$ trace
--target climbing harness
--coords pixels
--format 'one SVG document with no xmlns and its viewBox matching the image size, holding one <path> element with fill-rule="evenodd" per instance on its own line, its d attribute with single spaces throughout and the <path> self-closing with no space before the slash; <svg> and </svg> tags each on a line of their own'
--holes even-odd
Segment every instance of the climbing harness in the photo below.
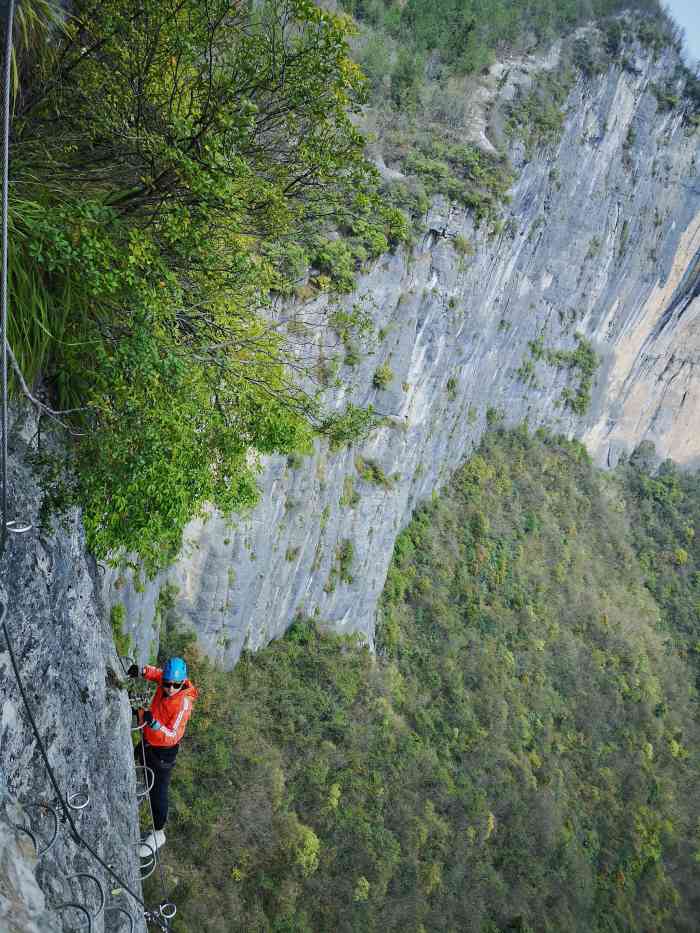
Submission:
<svg viewBox="0 0 700 933">
<path fill-rule="evenodd" d="M 55 796 L 53 805 L 36 800 L 20 806 L 31 827 L 18 824 L 14 828 L 32 841 L 37 858 L 45 855 L 56 842 L 60 823 L 67 823 L 74 842 L 84 848 L 119 885 L 119 894 L 123 890 L 132 897 L 142 910 L 144 919 L 166 933 L 170 930 L 170 922 L 176 913 L 176 905 L 165 900 L 155 909 L 148 908 L 144 901 L 96 851 L 79 832 L 72 814 L 85 809 L 90 803 L 89 793 L 82 791 L 63 794 L 51 765 L 25 690 L 7 622 L 7 605 L 0 601 L 0 622 L 18 689 Z M 32 524 L 16 519 L 8 519 L 8 433 L 9 427 L 8 404 L 8 214 L 10 102 L 10 71 L 15 0 L 8 0 L 6 9 L 3 68 L 2 219 L 0 278 L 0 508 L 2 515 L 0 527 L 0 557 L 4 555 L 8 534 L 24 535 L 32 529 Z M 54 908 L 54 912 L 61 913 L 71 909 L 80 912 L 86 921 L 88 933 L 92 933 L 93 923 L 102 913 L 127 916 L 131 933 L 134 929 L 134 917 L 122 906 L 111 906 L 105 911 L 106 898 L 102 882 L 92 874 L 81 872 L 65 878 L 69 883 L 76 879 L 88 879 L 96 885 L 99 892 L 99 905 L 93 914 L 84 905 L 71 900 Z M 31 812 L 36 810 L 52 814 L 53 828 L 49 842 L 42 840 L 36 827 L 32 828 Z M 144 784 L 148 787 L 148 770 L 144 754 Z M 161 866 L 161 882 L 166 890 Z"/>
</svg>

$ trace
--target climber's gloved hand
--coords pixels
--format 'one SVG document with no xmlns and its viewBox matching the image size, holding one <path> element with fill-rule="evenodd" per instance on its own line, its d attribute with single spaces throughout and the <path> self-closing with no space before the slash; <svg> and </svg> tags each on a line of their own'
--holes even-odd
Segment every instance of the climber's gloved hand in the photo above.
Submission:
<svg viewBox="0 0 700 933">
<path fill-rule="evenodd" d="M 154 731 L 159 731 L 162 727 L 161 723 L 156 719 L 155 719 L 151 710 L 144 710 L 143 718 L 145 723 Z"/>
<path fill-rule="evenodd" d="M 140 672 L 138 665 L 134 663 L 129 668 L 127 671 L 127 676 L 131 678 L 136 678 L 139 676 Z"/>
</svg>

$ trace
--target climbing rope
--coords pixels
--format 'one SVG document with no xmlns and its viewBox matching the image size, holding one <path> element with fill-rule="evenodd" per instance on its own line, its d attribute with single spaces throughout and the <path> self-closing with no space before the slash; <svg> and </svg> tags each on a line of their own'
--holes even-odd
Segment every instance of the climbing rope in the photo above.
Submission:
<svg viewBox="0 0 700 933">
<path fill-rule="evenodd" d="M 8 0 L 6 10 L 3 68 L 2 191 L 2 253 L 0 263 L 0 426 L 0 508 L 3 516 L 0 531 L 0 559 L 4 555 L 8 532 L 27 532 L 31 526 L 8 520 L 7 496 L 8 492 L 8 275 L 8 217 L 10 106 L 10 73 L 15 0 Z M 167 933 L 176 911 L 175 905 L 164 900 L 156 910 L 149 909 L 143 900 L 96 851 L 79 832 L 70 811 L 82 807 L 73 807 L 64 797 L 51 765 L 25 690 L 7 622 L 7 605 L 0 601 L 0 622 L 16 682 L 36 741 L 62 813 L 62 820 L 68 823 L 73 841 L 86 849 L 104 870 L 143 910 L 144 919 Z M 87 918 L 88 930 L 92 930 L 93 915 L 81 904 L 70 902 L 55 908 L 59 912 L 69 909 L 79 910 Z M 32 838 L 37 855 L 42 855 L 54 844 L 56 832 L 48 846 L 40 850 L 36 835 L 26 827 L 18 826 L 17 829 Z M 104 892 L 98 879 L 86 872 L 72 877 L 86 877 L 95 881 L 100 891 L 100 903 L 95 918 L 102 912 L 105 903 Z M 133 931 L 133 918 L 122 908 L 110 908 L 109 913 L 122 913 L 128 917 Z M 54 812 L 57 825 L 59 816 Z M 36 805 L 28 804 L 24 810 Z M 165 885 L 161 870 L 164 892 Z"/>
</svg>

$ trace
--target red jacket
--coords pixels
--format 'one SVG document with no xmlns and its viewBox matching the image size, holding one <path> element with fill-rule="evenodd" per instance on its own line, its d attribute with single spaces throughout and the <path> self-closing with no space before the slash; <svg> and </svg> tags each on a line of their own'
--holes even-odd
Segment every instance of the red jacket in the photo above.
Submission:
<svg viewBox="0 0 700 933">
<path fill-rule="evenodd" d="M 144 729 L 144 738 L 149 745 L 159 747 L 171 747 L 177 745 L 184 734 L 187 722 L 191 714 L 193 705 L 199 694 L 197 689 L 189 680 L 185 680 L 181 689 L 172 696 L 168 696 L 160 684 L 162 680 L 162 669 L 147 665 L 142 672 L 144 677 L 159 684 L 150 707 L 153 717 L 161 725 L 158 730 L 146 725 Z"/>
</svg>

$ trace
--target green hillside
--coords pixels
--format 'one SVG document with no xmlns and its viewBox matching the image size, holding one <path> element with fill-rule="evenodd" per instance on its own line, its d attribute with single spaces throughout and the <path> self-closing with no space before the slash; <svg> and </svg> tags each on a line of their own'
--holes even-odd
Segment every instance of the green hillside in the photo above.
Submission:
<svg viewBox="0 0 700 933">
<path fill-rule="evenodd" d="M 475 931 L 489 933 L 512 931 L 689 931 L 695 929 L 700 848 L 695 672 L 689 657 L 699 649 L 700 552 L 691 523 L 700 518 L 700 484 L 671 470 L 653 479 L 634 462 L 614 476 L 596 471 L 579 444 L 520 432 L 491 434 L 439 498 L 421 508 L 398 540 L 383 599 L 376 656 L 352 640 L 324 633 L 312 622 L 300 620 L 284 639 L 243 660 L 231 674 L 220 673 L 189 647 L 194 676 L 204 689 L 173 784 L 174 810 L 166 855 L 178 905 L 178 931 Z M 181 647 L 186 639 L 171 625 L 163 650 Z"/>
</svg>

